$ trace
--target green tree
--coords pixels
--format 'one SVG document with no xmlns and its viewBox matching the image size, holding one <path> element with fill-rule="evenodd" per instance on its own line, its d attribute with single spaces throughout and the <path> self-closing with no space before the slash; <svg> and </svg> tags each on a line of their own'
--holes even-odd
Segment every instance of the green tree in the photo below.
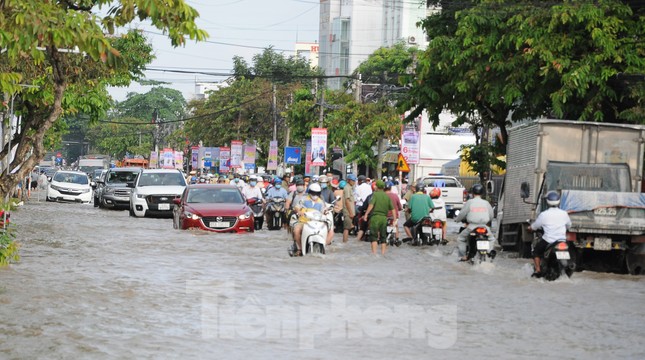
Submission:
<svg viewBox="0 0 645 360">
<path fill-rule="evenodd" d="M 20 170 L 15 175 L 5 171 L 0 179 L 0 196 L 5 196 L 11 192 L 20 178 L 32 169 L 44 155 L 44 137 L 62 115 L 80 112 L 87 114 L 94 120 L 103 116 L 109 107 L 107 85 L 117 86 L 126 85 L 141 75 L 145 65 L 152 60 L 151 54 L 139 33 L 133 32 L 117 37 L 113 36 L 115 28 L 124 26 L 135 20 L 143 21 L 148 20 L 156 27 L 166 32 L 173 46 L 183 45 L 187 37 L 198 41 L 206 38 L 207 34 L 194 23 L 199 14 L 182 0 L 169 2 L 164 0 L 92 0 L 70 1 L 5 0 L 0 2 L 0 47 L 3 51 L 3 56 L 0 60 L 0 90 L 13 100 L 15 113 L 21 115 L 23 127 L 13 142 L 17 145 L 15 157 L 8 168 L 12 169 L 21 164 Z M 0 153 L 0 157 L 6 158 L 10 148 L 6 144 Z M 97 13 L 106 8 L 107 12 L 102 15 Z"/>
</svg>

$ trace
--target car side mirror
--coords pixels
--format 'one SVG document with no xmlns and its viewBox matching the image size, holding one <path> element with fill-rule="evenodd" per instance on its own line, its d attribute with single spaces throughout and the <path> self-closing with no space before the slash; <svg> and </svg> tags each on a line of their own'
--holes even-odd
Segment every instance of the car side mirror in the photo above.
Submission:
<svg viewBox="0 0 645 360">
<path fill-rule="evenodd" d="M 96 182 L 92 181 L 91 183 L 90 181 L 90 185 L 94 190 L 97 186 Z"/>
<path fill-rule="evenodd" d="M 173 201 L 172 199 L 173 204 L 178 205 L 180 205 L 181 201 L 181 198 L 173 198 Z"/>
<path fill-rule="evenodd" d="M 520 191 L 520 195 L 522 199 L 528 199 L 530 196 L 530 186 L 528 182 L 522 182 L 521 185 Z"/>
</svg>

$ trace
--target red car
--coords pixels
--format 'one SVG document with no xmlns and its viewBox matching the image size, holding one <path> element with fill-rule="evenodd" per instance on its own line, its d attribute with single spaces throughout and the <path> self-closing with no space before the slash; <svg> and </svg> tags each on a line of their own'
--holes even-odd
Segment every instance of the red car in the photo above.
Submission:
<svg viewBox="0 0 645 360">
<path fill-rule="evenodd" d="M 181 197 L 174 200 L 175 206 L 173 212 L 173 228 L 178 229 L 185 229 L 196 228 L 215 232 L 232 233 L 254 232 L 254 216 L 237 186 L 225 184 L 194 184 L 186 187 Z"/>
</svg>

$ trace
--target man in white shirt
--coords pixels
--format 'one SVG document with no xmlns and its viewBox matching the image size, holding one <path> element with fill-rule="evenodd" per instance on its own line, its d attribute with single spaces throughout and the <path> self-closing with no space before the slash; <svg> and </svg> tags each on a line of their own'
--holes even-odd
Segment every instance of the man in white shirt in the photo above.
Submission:
<svg viewBox="0 0 645 360">
<path fill-rule="evenodd" d="M 355 190 L 356 194 L 356 206 L 358 207 L 362 206 L 367 197 L 372 194 L 372 189 L 370 185 L 366 182 L 366 178 L 363 174 L 358 177 L 358 185 Z"/>
</svg>

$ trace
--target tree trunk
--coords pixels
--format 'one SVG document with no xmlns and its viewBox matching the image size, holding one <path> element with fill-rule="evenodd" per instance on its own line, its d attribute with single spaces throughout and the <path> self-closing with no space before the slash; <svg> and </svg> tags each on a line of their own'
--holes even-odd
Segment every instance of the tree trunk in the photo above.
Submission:
<svg viewBox="0 0 645 360">
<path fill-rule="evenodd" d="M 383 137 L 380 137 L 378 141 L 377 150 L 377 167 L 376 178 L 377 180 L 382 178 L 383 157 L 383 153 L 384 149 L 383 150 L 384 145 L 384 141 Z"/>
</svg>

